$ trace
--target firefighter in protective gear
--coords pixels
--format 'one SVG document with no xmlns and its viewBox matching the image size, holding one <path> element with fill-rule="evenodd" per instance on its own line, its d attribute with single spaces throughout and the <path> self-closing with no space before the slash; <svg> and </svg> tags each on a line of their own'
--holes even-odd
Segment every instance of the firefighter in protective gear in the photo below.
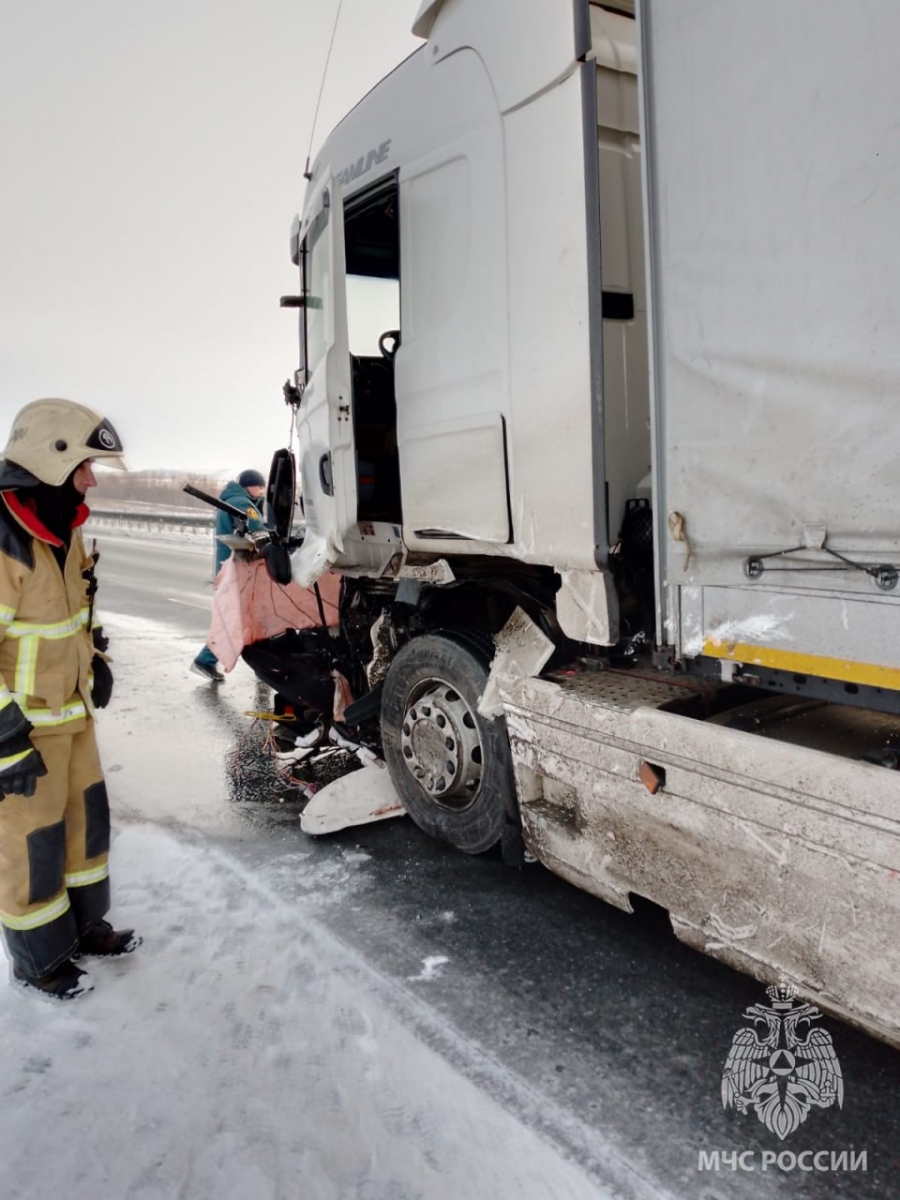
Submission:
<svg viewBox="0 0 900 1200">
<path fill-rule="evenodd" d="M 70 998 L 90 989 L 88 977 L 72 960 L 88 954 L 113 955 L 132 951 L 140 941 L 131 930 L 116 931 L 104 918 L 109 906 L 109 808 L 94 733 L 93 708 L 108 701 L 112 676 L 102 652 L 107 640 L 92 625 L 95 556 L 86 555 L 80 529 L 89 514 L 83 496 L 94 483 L 92 461 L 124 468 L 121 443 L 112 425 L 93 410 L 68 400 L 52 399 L 31 402 L 16 416 L 0 467 L 0 919 L 15 978 L 56 997 Z"/>
</svg>

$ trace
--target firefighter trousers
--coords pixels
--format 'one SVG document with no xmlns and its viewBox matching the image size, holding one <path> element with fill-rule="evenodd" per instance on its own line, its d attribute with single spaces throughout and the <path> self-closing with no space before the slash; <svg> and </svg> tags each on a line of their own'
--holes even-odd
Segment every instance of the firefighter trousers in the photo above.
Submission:
<svg viewBox="0 0 900 1200">
<path fill-rule="evenodd" d="M 0 918 L 9 955 L 28 975 L 39 977 L 50 973 L 76 950 L 80 937 L 109 911 L 108 857 L 110 834 L 109 806 L 91 717 L 77 733 L 34 730 L 30 738 L 46 764 L 47 775 L 38 779 L 34 796 L 8 795 L 0 802 Z"/>
</svg>

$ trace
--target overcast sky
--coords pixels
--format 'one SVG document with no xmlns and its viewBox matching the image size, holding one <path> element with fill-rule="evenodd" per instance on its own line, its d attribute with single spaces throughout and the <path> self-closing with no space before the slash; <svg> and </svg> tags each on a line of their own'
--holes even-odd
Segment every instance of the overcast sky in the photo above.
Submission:
<svg viewBox="0 0 900 1200">
<path fill-rule="evenodd" d="M 266 472 L 273 448 L 286 442 L 289 424 L 280 386 L 297 364 L 296 310 L 279 310 L 278 297 L 297 288 L 287 251 L 291 218 L 302 206 L 305 163 L 315 104 L 339 0 L 0 0 L 0 154 L 0 450 L 16 410 L 31 399 L 53 395 L 79 399 L 109 416 L 124 440 L 129 466 L 236 471 L 252 465 Z M 344 0 L 316 130 L 314 151 L 350 106 L 420 43 L 409 32 L 419 0 Z"/>
</svg>

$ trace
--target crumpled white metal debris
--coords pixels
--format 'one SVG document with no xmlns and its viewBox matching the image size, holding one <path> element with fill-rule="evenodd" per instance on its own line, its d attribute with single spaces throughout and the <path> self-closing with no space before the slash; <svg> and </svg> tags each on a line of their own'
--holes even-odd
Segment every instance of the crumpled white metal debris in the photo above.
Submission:
<svg viewBox="0 0 900 1200">
<path fill-rule="evenodd" d="M 370 823 L 403 815 L 404 811 L 385 765 L 373 764 L 351 772 L 333 781 L 316 793 L 307 805 L 301 816 L 301 827 L 307 834 L 318 835 L 332 833 L 353 826 Z"/>
</svg>

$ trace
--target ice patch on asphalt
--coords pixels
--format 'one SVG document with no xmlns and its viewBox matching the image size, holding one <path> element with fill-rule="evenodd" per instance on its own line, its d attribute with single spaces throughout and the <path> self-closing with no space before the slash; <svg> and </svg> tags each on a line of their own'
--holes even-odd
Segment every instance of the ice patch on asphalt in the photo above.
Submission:
<svg viewBox="0 0 900 1200">
<path fill-rule="evenodd" d="M 364 851 L 349 851 L 343 850 L 342 855 L 343 861 L 347 863 L 359 863 L 371 860 L 372 855 Z"/>
<path fill-rule="evenodd" d="M 449 962 L 449 958 L 442 955 L 428 956 L 422 960 L 422 969 L 419 974 L 408 977 L 409 981 L 428 981 L 436 978 L 440 976 L 442 967 Z"/>
<path fill-rule="evenodd" d="M 0 1142 L 4 1195 L 40 1200 L 49 1195 L 242 1200 L 433 1197 L 450 1200 L 489 1195 L 497 1200 L 598 1200 L 596 1184 L 419 1038 L 379 991 L 378 979 L 345 949 L 229 855 L 146 824 L 127 825 L 113 844 L 114 917 L 144 934 L 144 946 L 124 960 L 90 963 L 96 991 L 70 1004 L 38 1003 L 28 992 L 0 985 L 0 1062 L 5 1100 Z M 446 959 L 435 955 L 423 964 L 434 972 Z"/>
<path fill-rule="evenodd" d="M 282 898 L 290 902 L 302 903 L 304 910 L 330 907 L 348 896 L 359 872 L 361 862 L 343 854 L 339 859 L 318 859 L 311 855 L 300 853 L 292 853 L 281 860 L 273 858 L 265 867 L 266 879 Z"/>
</svg>

